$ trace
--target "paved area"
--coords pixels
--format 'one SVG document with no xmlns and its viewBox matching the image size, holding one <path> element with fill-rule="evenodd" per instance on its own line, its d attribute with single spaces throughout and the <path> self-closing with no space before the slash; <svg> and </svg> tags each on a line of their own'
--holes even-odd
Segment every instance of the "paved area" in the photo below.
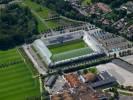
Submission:
<svg viewBox="0 0 133 100">
<path fill-rule="evenodd" d="M 47 70 L 43 64 L 42 65 L 42 61 L 41 63 L 40 61 L 33 52 L 34 51 L 30 51 L 32 50 L 26 47 L 30 47 L 28 45 L 24 45 L 23 48 L 25 52 L 30 59 L 34 65 L 34 66 L 38 71 L 39 73 L 45 75 Z M 32 52 L 32 53 L 31 54 L 31 52 Z"/>
<path fill-rule="evenodd" d="M 108 72 L 117 79 L 118 83 L 122 85 L 128 86 L 130 86 L 128 85 L 133 86 L 133 73 L 132 73 L 128 71 L 123 68 L 122 68 L 119 66 L 113 63 L 106 63 L 108 64 L 98 65 L 97 67 L 98 71 L 101 71 L 99 72 L 103 71 L 107 71 Z"/>
<path fill-rule="evenodd" d="M 118 89 L 119 92 L 122 92 L 133 95 L 133 92 L 131 91 L 126 90 Z"/>
<path fill-rule="evenodd" d="M 63 87 L 65 83 L 65 81 L 62 76 L 59 76 L 54 85 L 51 90 L 50 88 L 49 90 L 52 94 L 56 94 L 58 92 L 63 90 Z"/>
<path fill-rule="evenodd" d="M 132 64 L 133 64 L 133 55 L 129 55 L 131 56 L 122 57 L 121 59 L 122 59 Z"/>
<path fill-rule="evenodd" d="M 120 96 L 119 100 L 133 100 L 133 96 L 128 96 L 120 95 Z"/>
<path fill-rule="evenodd" d="M 113 63 L 126 70 L 132 73 L 133 73 L 133 65 L 126 62 L 120 59 L 116 59 L 112 60 L 112 62 Z"/>
</svg>

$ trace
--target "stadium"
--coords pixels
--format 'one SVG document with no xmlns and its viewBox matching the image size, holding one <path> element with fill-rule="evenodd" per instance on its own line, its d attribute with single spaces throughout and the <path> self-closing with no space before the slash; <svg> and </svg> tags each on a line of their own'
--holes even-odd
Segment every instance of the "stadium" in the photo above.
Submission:
<svg viewBox="0 0 133 100">
<path fill-rule="evenodd" d="M 63 34 L 55 35 L 57 36 L 52 36 L 45 38 L 44 37 L 40 39 L 34 41 L 33 45 L 34 49 L 38 52 L 39 55 L 43 60 L 45 62 L 47 66 L 52 65 L 61 64 L 59 63 L 69 62 L 78 59 L 94 55 L 100 54 L 103 51 L 98 47 L 100 46 L 94 45 L 95 43 L 93 42 L 95 42 L 86 31 L 80 30 L 81 31 L 72 32 Z"/>
</svg>

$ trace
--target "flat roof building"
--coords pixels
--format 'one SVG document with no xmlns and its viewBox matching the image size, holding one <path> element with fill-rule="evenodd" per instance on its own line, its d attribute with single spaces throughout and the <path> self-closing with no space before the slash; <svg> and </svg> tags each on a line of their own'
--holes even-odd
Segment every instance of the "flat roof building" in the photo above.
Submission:
<svg viewBox="0 0 133 100">
<path fill-rule="evenodd" d="M 117 84 L 116 79 L 110 75 L 109 74 L 109 73 L 105 71 L 103 72 L 102 72 L 98 75 L 99 77 L 101 79 L 95 82 L 90 84 L 93 88 L 97 88 L 108 87 L 112 86 L 116 84 Z"/>
</svg>

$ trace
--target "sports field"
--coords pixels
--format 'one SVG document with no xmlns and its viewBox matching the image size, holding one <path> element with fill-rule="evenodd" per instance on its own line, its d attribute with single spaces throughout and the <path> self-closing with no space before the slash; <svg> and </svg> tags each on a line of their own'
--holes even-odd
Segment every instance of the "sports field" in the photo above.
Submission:
<svg viewBox="0 0 133 100">
<path fill-rule="evenodd" d="M 56 54 L 52 56 L 52 61 L 56 62 L 57 61 L 68 59 L 75 57 L 78 57 L 84 55 L 89 54 L 93 52 L 90 48 L 86 47 L 85 48 L 77 49 L 69 51 L 62 53 Z"/>
<path fill-rule="evenodd" d="M 76 40 L 68 42 L 61 44 L 56 45 L 48 47 L 49 49 L 52 53 L 53 54 L 51 58 L 53 62 L 60 61 L 61 60 L 70 59 L 71 58 L 80 56 L 92 53 L 94 51 L 86 45 L 82 39 L 79 40 Z"/>
<path fill-rule="evenodd" d="M 24 59 L 19 53 L 16 49 L 10 49 L 12 50 L 4 51 L 0 51 L 0 100 L 25 100 L 30 97 L 39 96 L 40 94 L 40 87 L 38 78 L 35 77 L 36 73 L 37 74 L 35 70 L 32 67 L 31 63 L 24 61 Z"/>
<path fill-rule="evenodd" d="M 82 39 L 78 39 L 80 40 L 69 41 L 71 42 L 66 42 L 62 44 L 53 45 L 48 47 L 50 51 L 51 51 L 53 55 L 55 54 L 62 53 L 68 51 L 77 49 L 86 47 L 87 46 Z"/>
</svg>

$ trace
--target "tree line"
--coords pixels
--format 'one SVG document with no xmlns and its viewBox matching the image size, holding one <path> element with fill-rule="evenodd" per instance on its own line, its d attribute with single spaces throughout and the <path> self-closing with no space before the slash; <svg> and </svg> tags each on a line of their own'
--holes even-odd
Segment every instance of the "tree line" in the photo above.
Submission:
<svg viewBox="0 0 133 100">
<path fill-rule="evenodd" d="M 99 18 L 100 17 L 95 14 L 90 15 L 92 16 L 85 16 L 81 14 L 75 9 L 74 9 L 70 3 L 70 2 L 63 0 L 30 0 L 37 3 L 45 7 L 52 9 L 58 13 L 59 14 L 66 17 L 77 20 L 82 21 L 88 22 L 97 26 L 98 27 L 102 28 L 104 30 L 112 33 L 116 33 L 117 34 L 118 32 L 119 31 L 112 26 L 110 25 L 105 25 L 98 21 Z M 111 6 L 113 9 L 112 13 L 114 13 L 109 16 L 111 16 L 115 14 L 115 16 L 113 17 L 111 17 L 111 19 L 113 18 L 116 22 L 119 18 L 120 19 L 126 16 L 127 14 L 128 13 L 124 10 L 118 10 L 114 9 L 114 8 L 119 6 L 124 3 L 128 1 L 129 0 L 92 0 L 93 3 L 100 2 L 107 3 L 105 4 L 112 5 L 118 5 L 113 8 L 113 6 Z M 116 3 L 120 1 L 120 4 Z"/>
<path fill-rule="evenodd" d="M 0 0 L 0 4 L 6 4 L 14 0 Z"/>
<path fill-rule="evenodd" d="M 25 39 L 29 38 L 30 37 L 34 34 L 37 34 L 38 33 L 37 26 L 37 22 L 36 20 L 30 11 L 27 7 L 23 7 L 17 4 L 13 4 L 11 5 L 7 5 L 6 8 L 0 10 L 0 39 L 0 49 L 7 49 L 15 46 L 24 43 Z"/>
<path fill-rule="evenodd" d="M 83 17 L 83 15 L 82 15 L 76 10 L 71 6 L 70 2 L 63 0 L 30 0 L 37 3 L 41 5 L 51 9 L 55 11 L 59 14 L 63 16 L 66 16 L 67 17 L 76 19 L 78 17 Z"/>
</svg>

